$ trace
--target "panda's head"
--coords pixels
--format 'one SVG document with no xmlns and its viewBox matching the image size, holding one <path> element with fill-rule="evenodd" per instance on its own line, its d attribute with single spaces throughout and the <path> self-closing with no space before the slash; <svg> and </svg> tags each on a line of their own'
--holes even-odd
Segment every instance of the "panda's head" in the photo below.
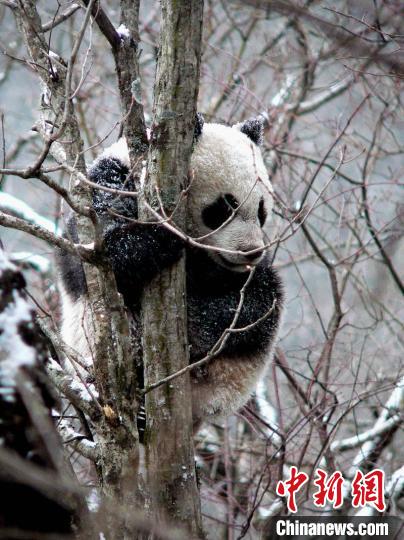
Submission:
<svg viewBox="0 0 404 540">
<path fill-rule="evenodd" d="M 195 134 L 195 144 L 191 160 L 191 186 L 189 192 L 187 225 L 189 235 L 201 243 L 219 248 L 224 251 L 208 250 L 209 255 L 220 265 L 236 272 L 246 272 L 247 266 L 256 265 L 262 258 L 266 242 L 263 230 L 264 225 L 271 214 L 273 203 L 272 189 L 259 146 L 262 139 L 263 125 L 261 119 L 252 119 L 232 127 L 211 123 L 203 123 L 202 117 L 198 116 Z"/>
</svg>

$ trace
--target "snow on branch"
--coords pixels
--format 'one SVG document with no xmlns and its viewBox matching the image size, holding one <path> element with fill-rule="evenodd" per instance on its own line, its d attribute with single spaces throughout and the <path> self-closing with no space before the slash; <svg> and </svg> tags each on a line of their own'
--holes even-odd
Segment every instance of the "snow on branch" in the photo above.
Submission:
<svg viewBox="0 0 404 540">
<path fill-rule="evenodd" d="M 365 466 L 367 461 L 371 458 L 373 453 L 378 446 L 383 436 L 390 432 L 394 432 L 401 418 L 399 413 L 403 411 L 404 405 L 404 375 L 398 382 L 386 403 L 384 408 L 372 429 L 359 436 L 361 439 L 360 444 L 363 444 L 355 457 L 350 468 L 343 488 L 345 497 L 349 494 L 351 483 L 347 478 L 353 478 L 357 470 Z M 356 515 L 372 515 L 366 514 L 364 509 Z M 370 431 L 374 433 L 373 437 L 368 436 Z"/>
<path fill-rule="evenodd" d="M 375 425 L 374 427 L 367 431 L 352 437 L 347 438 L 339 441 L 334 441 L 331 445 L 331 452 L 339 451 L 342 452 L 348 450 L 353 449 L 369 441 L 372 441 L 388 432 L 392 428 L 397 425 L 402 421 L 402 416 L 397 413 L 379 425 Z"/>
<path fill-rule="evenodd" d="M 10 253 L 10 260 L 14 263 L 19 267 L 24 268 L 30 268 L 42 274 L 47 274 L 50 270 L 50 262 L 48 258 L 44 256 L 30 252 L 26 251 L 22 251 L 18 252 L 14 252 Z"/>
<path fill-rule="evenodd" d="M 86 245 L 80 244 L 75 244 L 69 240 L 57 234 L 55 234 L 48 229 L 41 226 L 36 223 L 31 223 L 23 219 L 4 212 L 0 211 L 0 225 L 13 229 L 19 230 L 42 240 L 54 246 L 73 254 L 78 255 L 88 262 L 95 262 L 94 242 Z"/>
<path fill-rule="evenodd" d="M 294 76 L 288 73 L 284 82 L 284 83 L 280 89 L 272 98 L 270 102 L 270 106 L 275 108 L 280 108 L 285 107 L 286 102 L 290 98 L 293 87 L 296 81 Z M 286 106 L 286 109 L 292 108 L 292 106 Z"/>
<path fill-rule="evenodd" d="M 348 89 L 355 81 L 355 76 L 349 76 L 333 84 L 325 91 L 321 93 L 317 96 L 307 100 L 297 105 L 295 104 L 290 104 L 286 105 L 286 111 L 294 111 L 297 106 L 296 114 L 301 115 L 306 114 L 315 110 L 321 106 L 325 104 L 334 98 L 340 95 Z"/>
<path fill-rule="evenodd" d="M 42 216 L 36 212 L 27 204 L 20 199 L 4 192 L 0 192 L 0 209 L 7 213 L 25 220 L 28 223 L 37 225 L 52 233 L 59 233 L 56 224 L 50 220 Z"/>
<path fill-rule="evenodd" d="M 378 418 L 374 426 L 373 430 L 380 430 L 382 434 L 386 433 L 385 424 L 393 417 L 403 410 L 404 406 L 404 376 L 398 381 L 397 385 L 391 394 L 382 412 Z M 371 439 L 367 439 L 362 446 L 354 459 L 352 467 L 353 474 L 355 473 L 356 469 L 361 467 L 367 460 L 377 445 L 380 441 L 382 435 L 379 435 Z M 393 424 L 393 428 L 397 423 Z"/>
<path fill-rule="evenodd" d="M 122 39 L 126 38 L 129 39 L 130 37 L 130 32 L 126 25 L 122 24 L 116 29 L 116 30 L 119 35 Z"/>
<path fill-rule="evenodd" d="M 55 399 L 45 372 L 45 364 L 48 358 L 45 341 L 35 322 L 35 314 L 26 297 L 24 277 L 14 264 L 9 261 L 4 252 L 0 250 L 0 444 L 0 492 L 8 492 L 0 507 L 0 521 L 2 528 L 29 531 L 40 531 L 71 532 L 72 516 L 83 512 L 84 507 L 77 492 L 73 499 L 65 481 L 68 477 L 62 446 L 51 417 L 51 407 L 55 405 Z M 51 489 L 43 489 L 42 478 L 52 478 Z M 23 512 L 16 512 L 14 508 L 22 508 Z M 33 537 L 28 533 L 22 537 Z"/>
<path fill-rule="evenodd" d="M 32 332 L 34 322 L 32 310 L 27 301 L 24 293 L 25 281 L 22 275 L 18 270 L 7 258 L 2 250 L 0 250 L 0 289 L 1 293 L 0 314 L 0 400 L 14 401 L 16 392 L 16 375 L 21 368 L 35 366 L 38 360 L 38 353 L 34 346 L 27 343 L 26 332 Z"/>
<path fill-rule="evenodd" d="M 400 497 L 404 496 L 404 466 L 402 466 L 392 474 L 392 477 L 386 485 L 385 492 L 386 497 L 387 497 L 392 501 L 397 501 Z"/>
<path fill-rule="evenodd" d="M 268 431 L 270 440 L 274 441 L 274 444 L 278 445 L 282 444 L 282 440 L 279 435 L 279 431 L 278 416 L 276 409 L 272 406 L 269 400 L 265 381 L 262 378 L 258 383 L 256 390 L 256 396 L 255 400 L 258 410 L 259 414 L 261 418 L 269 427 Z"/>
<path fill-rule="evenodd" d="M 56 387 L 69 401 L 86 414 L 93 420 L 99 418 L 100 412 L 97 408 L 93 398 L 84 384 L 76 380 L 69 374 L 64 371 L 55 361 L 51 360 L 47 366 L 47 373 L 52 382 Z"/>
<path fill-rule="evenodd" d="M 84 457 L 96 462 L 99 458 L 98 451 L 98 446 L 95 442 L 90 440 L 82 434 L 75 431 L 69 424 L 66 420 L 61 420 L 59 427 L 59 431 L 62 437 L 64 444 L 68 444 L 76 451 Z"/>
</svg>

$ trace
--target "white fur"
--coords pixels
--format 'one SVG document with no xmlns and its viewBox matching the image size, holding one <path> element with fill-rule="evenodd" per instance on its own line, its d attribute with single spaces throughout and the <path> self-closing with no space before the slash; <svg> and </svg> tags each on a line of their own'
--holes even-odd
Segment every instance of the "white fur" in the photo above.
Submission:
<svg viewBox="0 0 404 540">
<path fill-rule="evenodd" d="M 267 215 L 270 220 L 273 203 L 273 192 L 260 150 L 247 136 L 239 131 L 239 126 L 229 127 L 217 124 L 204 124 L 202 133 L 195 145 L 191 159 L 190 170 L 191 185 L 188 195 L 188 233 L 193 237 L 209 236 L 201 242 L 221 249 L 245 252 L 264 247 L 265 242 L 262 229 L 258 220 L 258 209 L 261 198 L 264 199 Z M 192 371 L 193 412 L 195 423 L 204 418 L 231 414 L 240 408 L 249 398 L 273 353 L 269 352 L 254 357 L 229 358 L 220 356 L 206 366 L 208 377 L 198 378 L 196 373 Z M 62 289 L 63 316 L 61 332 L 66 342 L 86 358 L 92 357 L 88 331 L 90 327 L 84 297 L 74 303 Z M 218 195 L 233 194 L 242 204 L 231 221 L 215 232 L 204 225 L 201 215 L 204 208 L 214 202 Z M 107 157 L 119 159 L 125 166 L 130 167 L 128 151 L 126 140 L 122 138 L 103 153 L 97 160 Z M 233 263 L 233 270 L 244 270 L 248 260 L 241 254 L 224 252 L 220 254 L 210 251 L 211 257 L 220 264 Z"/>
<path fill-rule="evenodd" d="M 196 238 L 208 235 L 201 243 L 230 251 L 241 251 L 246 252 L 265 247 L 265 242 L 262 229 L 259 223 L 257 214 L 260 198 L 264 198 L 266 211 L 269 219 L 271 215 L 273 204 L 273 189 L 268 177 L 260 149 L 243 133 L 239 131 L 240 124 L 230 127 L 213 123 L 206 123 L 192 153 L 190 168 L 192 184 L 188 196 L 188 233 Z M 204 225 L 201 216 L 203 208 L 214 202 L 217 197 L 231 192 L 242 205 L 232 220 L 214 233 Z M 219 264 L 226 266 L 226 262 L 239 267 L 232 266 L 233 270 L 245 271 L 245 265 L 250 262 L 240 254 L 223 252 L 219 254 L 211 250 L 211 257 Z M 122 138 L 101 154 L 98 160 L 107 157 L 118 159 L 128 167 L 130 166 L 126 140 Z"/>
<path fill-rule="evenodd" d="M 246 402 L 254 390 L 258 381 L 263 374 L 270 358 L 265 354 L 259 354 L 254 358 L 241 356 L 237 358 L 221 356 L 214 360 L 206 366 L 208 376 L 199 379 L 191 371 L 193 417 L 195 423 L 205 418 L 218 418 L 232 414 L 241 408 Z"/>
<path fill-rule="evenodd" d="M 235 126 L 231 128 L 218 124 L 205 124 L 202 133 L 195 146 L 191 160 L 191 172 L 192 184 L 189 194 L 188 232 L 193 236 L 209 235 L 202 243 L 229 250 L 246 252 L 264 247 L 265 242 L 262 229 L 258 220 L 258 210 L 260 199 L 264 199 L 266 211 L 269 219 L 273 205 L 273 191 L 260 150 L 252 141 Z M 203 209 L 214 201 L 218 195 L 233 194 L 241 205 L 232 220 L 214 233 L 204 225 L 201 215 Z M 211 256 L 218 263 L 226 266 L 226 262 L 239 265 L 239 270 L 245 271 L 245 265 L 249 263 L 242 255 L 223 252 L 219 255 L 212 251 Z"/>
<path fill-rule="evenodd" d="M 120 138 L 116 143 L 112 144 L 109 148 L 105 149 L 103 153 L 97 158 L 96 162 L 104 158 L 114 158 L 120 160 L 126 167 L 130 168 L 130 164 L 129 153 L 127 143 L 125 138 Z"/>
<path fill-rule="evenodd" d="M 93 356 L 91 352 L 91 335 L 90 331 L 91 325 L 88 316 L 89 310 L 86 304 L 86 297 L 80 297 L 77 301 L 73 301 L 67 293 L 60 282 L 59 287 L 62 309 L 62 319 L 60 331 L 65 343 L 73 349 L 83 358 L 85 365 L 93 365 Z M 74 374 L 75 369 L 68 361 L 65 367 L 70 373 Z M 88 373 L 79 366 L 75 367 L 80 371 L 82 378 L 86 378 Z"/>
</svg>

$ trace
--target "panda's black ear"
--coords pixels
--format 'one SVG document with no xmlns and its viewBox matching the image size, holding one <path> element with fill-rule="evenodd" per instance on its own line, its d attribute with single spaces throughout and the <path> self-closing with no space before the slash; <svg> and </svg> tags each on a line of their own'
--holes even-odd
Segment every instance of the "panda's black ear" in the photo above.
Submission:
<svg viewBox="0 0 404 540">
<path fill-rule="evenodd" d="M 204 119 L 201 113 L 197 113 L 196 115 L 194 133 L 194 141 L 195 141 L 199 138 L 202 133 L 204 123 Z"/>
<path fill-rule="evenodd" d="M 245 121 L 234 126 L 251 139 L 254 143 L 258 145 L 262 144 L 263 140 L 264 128 L 264 119 L 261 114 L 260 116 L 251 118 Z"/>
</svg>

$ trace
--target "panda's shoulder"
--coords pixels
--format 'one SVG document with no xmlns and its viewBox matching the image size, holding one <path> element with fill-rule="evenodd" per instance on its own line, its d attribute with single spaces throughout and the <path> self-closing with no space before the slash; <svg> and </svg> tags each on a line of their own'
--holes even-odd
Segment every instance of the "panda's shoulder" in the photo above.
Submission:
<svg viewBox="0 0 404 540">
<path fill-rule="evenodd" d="M 95 160 L 90 167 L 88 172 L 90 180 L 97 183 L 105 185 L 110 184 L 111 186 L 119 184 L 127 177 L 129 171 L 130 165 L 127 143 L 125 138 L 122 138 L 101 153 Z"/>
<path fill-rule="evenodd" d="M 130 173 L 128 148 L 125 138 L 121 139 L 105 150 L 93 163 L 88 172 L 90 180 L 101 187 L 101 189 L 93 188 L 93 206 L 98 214 L 104 214 L 112 206 L 117 213 L 131 217 L 137 217 L 137 202 L 134 196 L 124 197 L 118 196 L 114 190 L 136 192 L 135 180 Z"/>
<path fill-rule="evenodd" d="M 112 159 L 116 161 L 129 168 L 130 166 L 129 152 L 127 142 L 125 137 L 121 137 L 118 141 L 114 143 L 109 147 L 105 149 L 95 162 L 105 159 Z"/>
<path fill-rule="evenodd" d="M 279 302 L 283 302 L 284 294 L 284 288 L 283 283 L 279 274 L 275 267 L 266 260 L 258 266 L 257 265 L 253 281 L 253 290 L 256 295 L 266 294 L 275 295 L 279 300 Z"/>
</svg>

